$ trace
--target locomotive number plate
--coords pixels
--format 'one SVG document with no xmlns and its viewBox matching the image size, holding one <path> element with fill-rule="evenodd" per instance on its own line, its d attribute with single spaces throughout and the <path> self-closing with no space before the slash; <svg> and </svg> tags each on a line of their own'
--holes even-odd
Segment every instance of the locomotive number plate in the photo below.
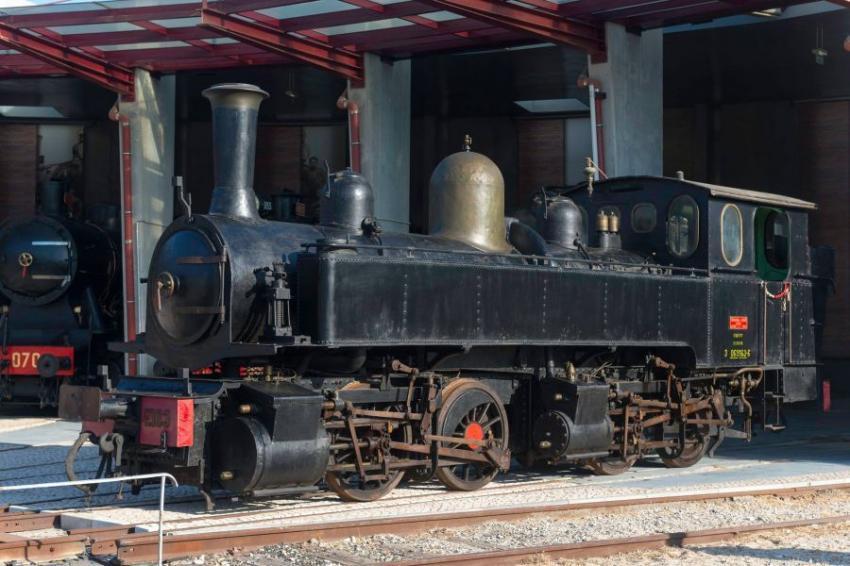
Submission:
<svg viewBox="0 0 850 566">
<path fill-rule="evenodd" d="M 52 355 L 58 359 L 67 358 L 71 361 L 67 368 L 60 368 L 56 373 L 56 377 L 69 377 L 74 375 L 74 347 L 32 346 L 7 346 L 5 353 L 0 350 L 0 375 L 21 376 L 38 376 L 38 363 L 43 355 Z"/>
</svg>

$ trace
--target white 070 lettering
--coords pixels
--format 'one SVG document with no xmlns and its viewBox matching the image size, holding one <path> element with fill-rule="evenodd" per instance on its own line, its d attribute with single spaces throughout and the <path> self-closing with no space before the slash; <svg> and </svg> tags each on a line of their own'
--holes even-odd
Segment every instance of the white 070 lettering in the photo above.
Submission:
<svg viewBox="0 0 850 566">
<path fill-rule="evenodd" d="M 36 369 L 38 361 L 42 355 L 37 352 L 13 352 L 11 355 L 11 366 L 15 369 Z"/>
</svg>

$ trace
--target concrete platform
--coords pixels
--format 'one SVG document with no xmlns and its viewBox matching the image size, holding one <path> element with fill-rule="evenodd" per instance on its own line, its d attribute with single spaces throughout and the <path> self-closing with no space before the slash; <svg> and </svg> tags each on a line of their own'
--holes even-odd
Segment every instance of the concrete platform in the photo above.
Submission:
<svg viewBox="0 0 850 566">
<path fill-rule="evenodd" d="M 191 488 L 169 489 L 166 518 L 170 529 L 185 531 L 233 529 L 232 512 L 245 514 L 238 520 L 239 527 L 256 528 L 353 519 L 361 519 L 540 504 L 568 503 L 578 500 L 717 489 L 732 486 L 750 486 L 777 482 L 787 484 L 807 481 L 850 480 L 850 401 L 836 403 L 831 414 L 819 413 L 814 406 L 789 407 L 786 413 L 789 428 L 780 433 L 759 433 L 750 444 L 739 440 L 727 440 L 714 458 L 706 458 L 692 469 L 668 470 L 655 460 L 646 462 L 617 477 L 599 477 L 577 469 L 539 470 L 513 469 L 477 493 L 448 492 L 437 483 L 404 485 L 379 502 L 360 504 L 343 503 L 333 494 L 322 492 L 308 496 L 297 496 L 250 501 L 222 500 L 213 514 L 207 514 L 201 501 L 174 503 L 195 493 Z M 67 510 L 63 515 L 63 528 L 146 522 L 155 527 L 157 487 L 147 487 L 138 497 L 126 493 L 122 502 L 115 499 L 116 488 L 109 487 L 87 501 L 72 488 L 4 494 L 1 501 L 34 509 Z M 4 432 L 0 418 L 0 485 L 62 480 L 65 451 L 78 432 L 78 424 L 56 421 Z M 95 447 L 87 447 L 81 454 L 78 469 L 92 474 L 98 462 Z M 107 509 L 91 508 L 109 504 Z"/>
</svg>

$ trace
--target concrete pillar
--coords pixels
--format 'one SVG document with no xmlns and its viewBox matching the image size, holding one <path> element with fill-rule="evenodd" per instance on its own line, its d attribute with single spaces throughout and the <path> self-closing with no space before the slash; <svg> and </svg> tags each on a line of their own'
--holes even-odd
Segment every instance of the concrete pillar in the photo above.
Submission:
<svg viewBox="0 0 850 566">
<path fill-rule="evenodd" d="M 661 175 L 663 163 L 662 157 L 663 137 L 663 39 L 662 30 L 646 31 L 639 35 L 627 32 L 625 28 L 617 24 L 606 23 L 605 27 L 607 50 L 607 62 L 590 65 L 590 77 L 601 82 L 601 90 L 607 94 L 603 104 L 602 122 L 604 130 L 605 160 L 605 172 L 610 176 L 639 175 Z"/>
<path fill-rule="evenodd" d="M 372 185 L 375 195 L 375 214 L 381 225 L 388 231 L 409 232 L 411 93 L 411 65 L 409 60 L 390 62 L 382 61 L 379 56 L 368 53 L 364 55 L 366 84 L 361 88 L 349 88 L 350 98 L 359 105 L 361 125 L 361 150 L 362 172 Z"/>
<path fill-rule="evenodd" d="M 121 102 L 120 114 L 128 118 L 132 136 L 130 151 L 132 164 L 133 210 L 135 233 L 130 236 L 135 240 L 136 298 L 136 332 L 143 332 L 145 327 L 147 285 L 141 284 L 139 279 L 147 277 L 151 257 L 158 238 L 173 218 L 173 192 L 175 121 L 176 83 L 174 75 L 155 77 L 145 70 L 136 70 L 135 83 L 135 102 Z M 139 361 L 138 370 L 140 374 L 151 373 L 154 359 L 143 355 Z M 127 149 L 122 147 L 121 151 L 122 157 Z M 122 167 L 122 188 L 124 183 Z"/>
</svg>

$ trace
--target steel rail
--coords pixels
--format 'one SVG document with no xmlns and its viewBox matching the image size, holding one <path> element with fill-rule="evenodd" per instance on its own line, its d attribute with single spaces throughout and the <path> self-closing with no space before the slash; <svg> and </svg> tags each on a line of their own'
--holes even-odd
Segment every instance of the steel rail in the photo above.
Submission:
<svg viewBox="0 0 850 566">
<path fill-rule="evenodd" d="M 163 553 L 166 560 L 201 554 L 208 554 L 224 552 L 237 548 L 244 550 L 277 544 L 291 544 L 305 542 L 312 539 L 330 540 L 386 534 L 400 535 L 417 533 L 436 528 L 457 528 L 490 521 L 514 521 L 537 515 L 560 513 L 571 511 L 681 502 L 703 501 L 733 497 L 787 495 L 850 488 L 850 482 L 826 481 L 790 483 L 782 487 L 740 487 L 693 493 L 683 493 L 655 496 L 640 495 L 627 497 L 589 499 L 562 504 L 425 515 L 396 517 L 370 520 L 359 520 L 240 530 L 234 529 L 171 535 L 165 537 Z M 116 555 L 120 564 L 138 564 L 152 561 L 156 556 L 158 538 L 147 533 L 127 534 L 124 527 L 119 531 L 103 532 L 92 546 L 92 555 Z M 190 527 L 179 530 L 227 528 L 227 523 L 220 525 L 207 525 L 203 527 Z"/>
<path fill-rule="evenodd" d="M 761 532 L 809 527 L 814 526 L 850 522 L 850 515 L 843 515 L 818 518 L 738 526 L 681 532 L 652 534 L 643 536 L 596 540 L 560 545 L 529 547 L 438 557 L 409 561 L 388 563 L 393 566 L 423 566 L 437 564 L 461 564 L 465 566 L 482 566 L 513 565 L 529 559 L 541 558 L 554 559 L 573 559 L 611 556 L 617 554 L 657 549 L 668 547 L 680 547 L 712 543 Z"/>
<path fill-rule="evenodd" d="M 850 481 L 821 480 L 785 484 L 737 487 L 710 491 L 689 492 L 659 495 L 645 494 L 625 497 L 593 498 L 560 504 L 390 518 L 373 520 L 318 523 L 276 528 L 232 529 L 233 524 L 273 522 L 273 517 L 262 519 L 258 515 L 275 513 L 275 511 L 236 513 L 214 518 L 226 520 L 222 524 L 195 526 L 190 524 L 209 520 L 210 516 L 170 521 L 176 528 L 166 529 L 162 550 L 164 558 L 181 558 L 192 555 L 224 552 L 237 548 L 244 550 L 275 544 L 293 544 L 313 539 L 332 540 L 381 534 L 412 534 L 436 528 L 458 528 L 491 521 L 514 521 L 533 516 L 591 509 L 608 509 L 639 505 L 660 505 L 681 502 L 694 502 L 733 497 L 786 495 L 850 489 Z M 13 533 L 59 525 L 62 513 L 33 513 L 13 511 L 0 507 L 0 561 L 21 560 L 51 556 L 55 559 L 82 554 L 87 549 L 91 556 L 117 556 L 120 563 L 131 564 L 157 561 L 161 532 L 141 531 L 143 523 L 71 530 L 64 536 L 35 540 L 17 536 Z M 651 541 L 682 539 L 681 533 L 650 535 Z M 603 541 L 580 543 L 593 548 L 614 548 L 614 543 L 606 547 Z M 579 547 L 553 548 L 552 552 L 580 552 Z M 684 541 L 702 540 L 694 533 L 688 533 Z M 190 532 L 210 528 L 230 529 L 203 533 Z M 637 537 L 627 544 L 637 544 L 648 537 Z M 488 554 L 488 566 L 496 560 Z M 513 563 L 520 559 L 512 555 L 508 559 Z M 244 521 L 251 515 L 256 521 Z M 541 549 L 534 549 L 535 554 L 541 554 Z"/>
</svg>

